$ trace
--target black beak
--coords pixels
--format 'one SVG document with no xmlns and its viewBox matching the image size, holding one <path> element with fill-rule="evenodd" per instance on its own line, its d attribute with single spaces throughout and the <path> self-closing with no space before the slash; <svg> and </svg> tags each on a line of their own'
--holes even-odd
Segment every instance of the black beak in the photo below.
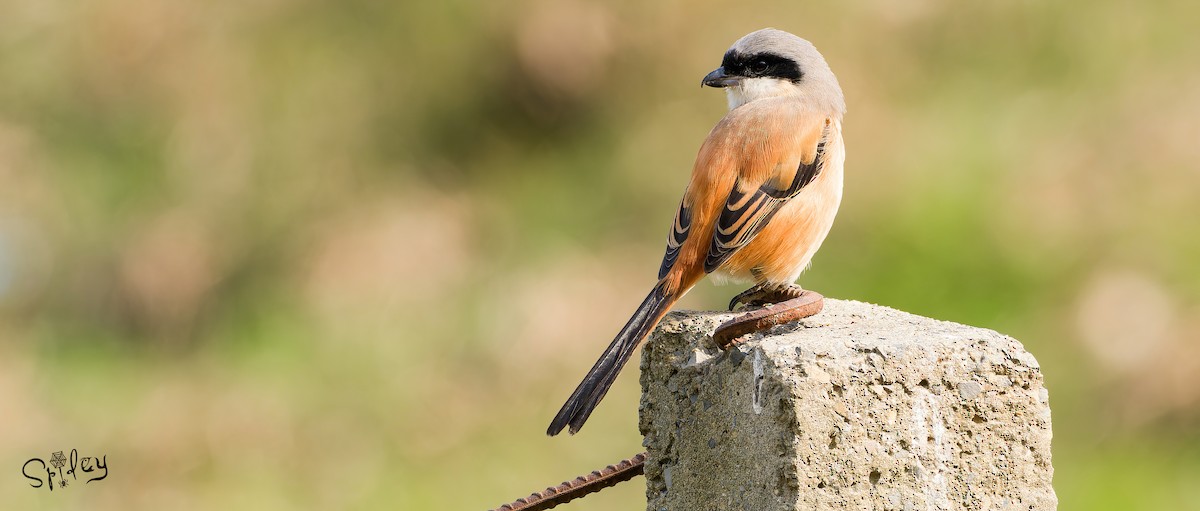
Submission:
<svg viewBox="0 0 1200 511">
<path fill-rule="evenodd" d="M 705 76 L 702 80 L 702 86 L 707 86 L 717 88 L 722 88 L 737 84 L 740 80 L 740 77 L 726 75 L 724 67 L 720 67 Z"/>
</svg>

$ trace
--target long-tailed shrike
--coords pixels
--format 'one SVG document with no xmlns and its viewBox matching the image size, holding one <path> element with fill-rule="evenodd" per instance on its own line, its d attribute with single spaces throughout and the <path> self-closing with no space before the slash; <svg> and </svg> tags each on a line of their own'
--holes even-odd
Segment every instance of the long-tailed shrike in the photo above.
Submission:
<svg viewBox="0 0 1200 511">
<path fill-rule="evenodd" d="M 742 37 L 725 53 L 720 67 L 703 78 L 702 85 L 726 89 L 730 111 L 712 130 L 701 147 L 669 235 L 657 283 L 554 418 L 546 433 L 556 435 L 567 425 L 573 435 L 581 428 L 637 347 L 670 308 L 705 275 L 714 275 L 714 280 L 754 282 L 753 287 L 734 298 L 731 308 L 739 302 L 760 303 L 798 296 L 799 287 L 794 284 L 830 230 L 842 196 L 844 149 L 841 129 L 845 106 L 839 83 L 822 56 L 810 42 L 778 29 L 763 29 Z"/>
</svg>

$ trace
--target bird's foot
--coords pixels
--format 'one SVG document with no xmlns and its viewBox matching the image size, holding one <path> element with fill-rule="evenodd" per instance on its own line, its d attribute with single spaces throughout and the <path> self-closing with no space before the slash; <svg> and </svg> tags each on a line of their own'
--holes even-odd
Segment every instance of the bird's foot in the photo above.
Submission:
<svg viewBox="0 0 1200 511">
<path fill-rule="evenodd" d="M 806 292 L 797 284 L 786 284 L 782 285 L 766 283 L 760 283 L 737 295 L 732 299 L 729 305 L 729 310 L 733 312 L 740 303 L 750 307 L 759 307 L 769 304 L 779 303 L 798 298 Z"/>
<path fill-rule="evenodd" d="M 823 307 L 823 296 L 816 292 L 803 290 L 796 286 L 790 286 L 782 290 L 775 290 L 774 294 L 770 294 L 769 299 L 763 298 L 767 306 L 742 314 L 735 318 L 720 325 L 713 334 L 713 340 L 723 350 L 727 350 L 740 342 L 748 334 L 764 330 L 811 316 L 820 312 Z M 760 287 L 756 286 L 747 292 L 738 295 L 735 299 L 734 306 L 746 294 Z M 788 300 L 787 296 L 794 296 Z"/>
</svg>

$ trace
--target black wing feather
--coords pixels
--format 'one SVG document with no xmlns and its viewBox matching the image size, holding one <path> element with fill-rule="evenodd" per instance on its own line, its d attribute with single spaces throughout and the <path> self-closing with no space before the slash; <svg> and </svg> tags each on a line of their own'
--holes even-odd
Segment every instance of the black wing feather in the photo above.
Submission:
<svg viewBox="0 0 1200 511">
<path fill-rule="evenodd" d="M 692 220 L 691 209 L 681 200 L 677 214 L 667 241 L 666 252 L 661 263 L 658 278 L 660 279 L 664 278 L 678 257 L 682 245 L 686 240 L 689 234 Z"/>
</svg>

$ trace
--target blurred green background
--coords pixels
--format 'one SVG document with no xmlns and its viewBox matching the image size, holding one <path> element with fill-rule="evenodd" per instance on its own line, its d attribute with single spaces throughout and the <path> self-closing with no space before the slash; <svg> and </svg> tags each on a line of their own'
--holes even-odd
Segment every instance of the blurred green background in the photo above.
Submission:
<svg viewBox="0 0 1200 511">
<path fill-rule="evenodd" d="M 699 143 L 726 108 L 722 92 L 697 87 L 735 38 L 766 25 L 813 40 L 839 76 L 848 101 L 845 203 L 835 228 L 801 284 L 822 292 L 998 330 L 1021 339 L 1043 364 L 1054 408 L 1056 485 L 1063 510 L 1200 509 L 1200 40 L 1195 2 L 786 2 L 483 2 L 94 0 L 0 2 L 0 475 L 0 499 L 7 509 L 486 509 L 638 452 L 636 370 L 626 372 L 579 436 L 546 438 L 544 425 L 652 284 L 672 216 Z M 26 459 L 72 448 L 108 456 L 109 479 L 52 492 L 30 488 L 19 469 Z M 642 509 L 644 487 L 640 479 L 570 505 L 573 510 Z M 718 309 L 739 289 L 703 284 L 681 307 Z"/>
</svg>

